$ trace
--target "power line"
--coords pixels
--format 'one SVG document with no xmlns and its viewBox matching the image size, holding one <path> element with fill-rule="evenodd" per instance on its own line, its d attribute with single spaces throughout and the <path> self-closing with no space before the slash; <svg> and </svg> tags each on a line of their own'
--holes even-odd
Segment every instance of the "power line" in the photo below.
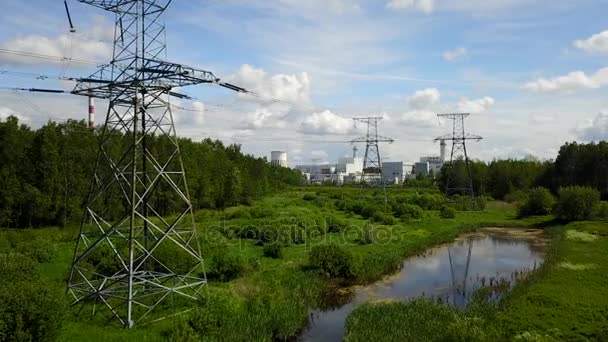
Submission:
<svg viewBox="0 0 608 342">
<path fill-rule="evenodd" d="M 38 58 L 39 59 L 57 61 L 61 62 L 68 61 L 81 64 L 88 64 L 97 65 L 102 64 L 94 61 L 58 56 L 42 54 L 30 52 L 15 50 L 0 48 L 0 54 L 6 54 L 24 57 Z"/>
</svg>

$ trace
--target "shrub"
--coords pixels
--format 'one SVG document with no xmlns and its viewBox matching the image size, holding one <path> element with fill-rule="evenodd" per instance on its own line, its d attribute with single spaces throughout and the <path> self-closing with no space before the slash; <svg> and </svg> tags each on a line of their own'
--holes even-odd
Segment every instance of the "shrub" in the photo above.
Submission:
<svg viewBox="0 0 608 342">
<path fill-rule="evenodd" d="M 417 205 L 413 204 L 409 204 L 405 203 L 406 204 L 401 204 L 397 205 L 394 211 L 394 215 L 404 220 L 415 219 L 420 219 L 423 215 L 423 211 L 421 207 Z"/>
<path fill-rule="evenodd" d="M 237 277 L 242 274 L 245 268 L 245 264 L 240 256 L 228 253 L 218 253 L 212 257 L 213 268 L 211 272 L 209 273 L 210 277 L 215 278 L 221 281 L 228 281 L 233 279 Z"/>
<path fill-rule="evenodd" d="M 524 191 L 520 190 L 516 190 L 516 191 L 510 193 L 505 196 L 505 201 L 509 203 L 523 203 L 527 200 L 528 196 L 528 194 Z"/>
<path fill-rule="evenodd" d="M 445 201 L 444 197 L 440 195 L 434 195 L 426 193 L 415 198 L 414 202 L 424 210 L 439 210 L 441 206 Z"/>
<path fill-rule="evenodd" d="M 0 340 L 7 341 L 54 341 L 58 337 L 66 311 L 66 308 L 62 291 L 54 289 L 47 283 L 37 282 L 13 282 L 0 287 Z"/>
<path fill-rule="evenodd" d="M 309 254 L 309 263 L 311 267 L 333 278 L 349 278 L 353 276 L 353 257 L 351 253 L 339 245 L 333 244 L 326 244 L 324 245 L 320 245 L 313 247 Z"/>
<path fill-rule="evenodd" d="M 316 199 L 317 197 L 317 196 L 313 194 L 307 194 L 309 193 L 305 194 L 302 198 L 303 200 L 308 201 L 312 201 Z"/>
<path fill-rule="evenodd" d="M 368 223 L 366 223 L 362 228 L 360 231 L 360 235 L 356 240 L 358 244 L 365 245 L 371 244 L 374 242 L 375 238 L 374 229 L 372 225 Z"/>
<path fill-rule="evenodd" d="M 456 217 L 456 212 L 455 208 L 445 205 L 441 207 L 440 213 L 440 217 L 446 219 L 452 219 Z"/>
<path fill-rule="evenodd" d="M 519 207 L 518 212 L 519 216 L 522 217 L 538 215 L 545 215 L 550 214 L 555 203 L 555 200 L 552 194 L 547 189 L 540 187 L 529 190 L 527 198 L 525 202 Z"/>
<path fill-rule="evenodd" d="M 277 243 L 272 243 L 264 246 L 263 251 L 264 256 L 276 259 L 282 257 L 282 248 L 281 244 Z"/>
<path fill-rule="evenodd" d="M 16 250 L 21 253 L 41 263 L 50 262 L 55 255 L 56 251 L 55 247 L 50 243 L 42 239 L 36 238 L 36 239 L 25 241 L 21 241 L 16 244 Z"/>
<path fill-rule="evenodd" d="M 30 258 L 21 254 L 15 253 L 0 253 L 0 288 L 5 283 L 10 283 L 19 281 L 37 279 L 39 270 L 38 265 L 39 264 Z"/>
<path fill-rule="evenodd" d="M 376 212 L 371 218 L 373 222 L 380 223 L 386 225 L 394 225 L 395 221 L 394 217 L 390 214 L 382 212 Z"/>
<path fill-rule="evenodd" d="M 588 220 L 592 218 L 595 209 L 600 202 L 600 192 L 590 187 L 573 186 L 560 188 L 559 193 L 558 203 L 556 207 L 556 216 L 562 219 L 570 221 L 579 221 Z"/>
<path fill-rule="evenodd" d="M 594 218 L 602 220 L 604 220 L 608 219 L 608 202 L 601 202 L 595 207 L 594 214 Z"/>
<path fill-rule="evenodd" d="M 332 233 L 339 233 L 345 231 L 347 227 L 347 223 L 337 217 L 333 216 L 326 218 L 327 226 L 327 232 Z"/>
</svg>

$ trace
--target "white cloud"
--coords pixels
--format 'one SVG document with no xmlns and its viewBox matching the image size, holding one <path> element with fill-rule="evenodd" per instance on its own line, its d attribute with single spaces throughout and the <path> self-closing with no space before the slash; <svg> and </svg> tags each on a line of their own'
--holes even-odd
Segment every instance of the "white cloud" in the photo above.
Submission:
<svg viewBox="0 0 608 342">
<path fill-rule="evenodd" d="M 28 117 L 19 114 L 15 111 L 10 108 L 6 107 L 0 107 L 0 120 L 6 120 L 8 117 L 12 116 L 16 117 L 19 121 L 21 123 L 25 123 L 26 125 L 30 121 Z"/>
<path fill-rule="evenodd" d="M 440 93 L 438 89 L 434 88 L 427 88 L 427 89 L 416 91 L 408 100 L 409 106 L 414 109 L 418 110 L 427 108 L 440 102 Z"/>
<path fill-rule="evenodd" d="M 462 47 L 457 48 L 457 49 L 444 52 L 443 55 L 444 60 L 448 62 L 454 62 L 462 58 L 466 57 L 468 53 L 467 49 L 463 47 Z"/>
<path fill-rule="evenodd" d="M 24 65 L 37 64 L 67 64 L 66 60 L 62 60 L 62 58 L 70 58 L 75 60 L 68 63 L 70 67 L 81 66 L 92 66 L 78 61 L 88 61 L 100 63 L 107 62 L 111 58 L 112 52 L 112 46 L 110 42 L 113 38 L 113 27 L 105 25 L 103 17 L 96 17 L 93 27 L 90 31 L 85 32 L 81 34 L 75 33 L 64 34 L 54 37 L 48 37 L 43 35 L 33 34 L 20 37 L 0 43 L 0 48 L 24 53 L 58 57 L 59 58 L 40 58 L 28 56 L 11 54 L 0 54 L 0 64 Z"/>
<path fill-rule="evenodd" d="M 579 138 L 588 141 L 593 141 L 608 140 L 608 111 L 602 111 L 593 119 L 587 119 L 580 124 L 575 130 L 575 132 Z"/>
<path fill-rule="evenodd" d="M 439 121 L 436 113 L 432 111 L 426 110 L 415 110 L 404 113 L 401 118 L 401 123 L 405 125 L 420 128 L 428 128 L 435 127 L 439 125 Z"/>
<path fill-rule="evenodd" d="M 254 112 L 250 113 L 247 117 L 241 124 L 240 128 L 254 130 L 252 129 L 271 128 L 282 128 L 286 126 L 286 122 L 283 116 L 273 112 L 267 108 L 257 108 Z"/>
<path fill-rule="evenodd" d="M 307 73 L 303 72 L 298 75 L 294 74 L 290 75 L 283 74 L 269 75 L 263 69 L 254 67 L 248 64 L 244 64 L 235 75 L 229 78 L 230 82 L 234 82 L 237 85 L 252 91 L 266 98 L 261 101 L 268 101 L 268 98 L 294 103 L 308 102 L 310 93 L 310 80 Z"/>
<path fill-rule="evenodd" d="M 589 53 L 598 53 L 603 54 L 608 53 L 608 30 L 593 35 L 589 38 L 585 40 L 577 40 L 574 42 L 574 46 L 585 51 Z"/>
<path fill-rule="evenodd" d="M 317 134 L 321 135 L 326 134 L 348 134 L 354 132 L 354 125 L 352 120 L 335 114 L 328 110 L 324 110 L 326 111 L 314 113 L 304 119 L 298 130 L 303 133 L 312 134 Z"/>
<path fill-rule="evenodd" d="M 427 14 L 433 12 L 435 5 L 433 0 L 390 0 L 386 5 L 387 8 L 399 10 L 409 9 L 413 9 Z"/>
<path fill-rule="evenodd" d="M 588 75 L 582 71 L 577 71 L 571 72 L 566 75 L 548 79 L 546 78 L 540 78 L 534 81 L 529 82 L 524 85 L 523 89 L 536 92 L 543 92 L 548 93 L 561 92 L 570 93 L 582 89 L 596 89 L 608 84 L 608 68 L 602 68 L 592 75 Z"/>
<path fill-rule="evenodd" d="M 495 100 L 491 97 L 484 97 L 479 99 L 473 100 L 468 100 L 467 98 L 463 98 L 458 104 L 458 109 L 463 112 L 474 114 L 481 113 L 486 111 L 495 104 Z"/>
</svg>

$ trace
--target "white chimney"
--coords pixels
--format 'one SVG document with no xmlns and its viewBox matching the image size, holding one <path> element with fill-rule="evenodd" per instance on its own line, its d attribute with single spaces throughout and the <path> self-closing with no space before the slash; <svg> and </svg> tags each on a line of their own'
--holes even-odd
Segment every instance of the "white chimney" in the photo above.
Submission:
<svg viewBox="0 0 608 342">
<path fill-rule="evenodd" d="M 440 143 L 440 156 L 441 162 L 445 162 L 446 158 L 446 142 L 445 140 L 441 140 Z"/>
</svg>

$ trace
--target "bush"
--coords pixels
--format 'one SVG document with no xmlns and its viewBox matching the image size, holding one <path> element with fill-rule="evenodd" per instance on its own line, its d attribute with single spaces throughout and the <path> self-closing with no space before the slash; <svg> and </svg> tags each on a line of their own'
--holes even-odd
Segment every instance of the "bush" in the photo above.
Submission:
<svg viewBox="0 0 608 342">
<path fill-rule="evenodd" d="M 327 232 L 332 233 L 339 233 L 345 231 L 347 227 L 347 223 L 337 217 L 333 216 L 326 218 L 327 226 Z"/>
<path fill-rule="evenodd" d="M 245 268 L 245 264 L 240 256 L 227 253 L 220 253 L 212 256 L 213 270 L 209 273 L 210 277 L 215 278 L 221 281 L 228 281 L 233 279 L 237 277 L 242 274 Z"/>
<path fill-rule="evenodd" d="M 414 202 L 424 210 L 439 210 L 441 206 L 445 201 L 444 197 L 441 195 L 434 195 L 426 193 L 415 198 Z"/>
<path fill-rule="evenodd" d="M 39 272 L 38 264 L 30 258 L 21 254 L 15 253 L 0 253 L 0 287 L 4 285 L 2 284 L 34 279 L 38 277 L 38 270 Z"/>
<path fill-rule="evenodd" d="M 310 194 L 305 194 L 302 198 L 303 200 L 308 201 L 312 201 L 316 199 L 317 197 L 316 195 Z"/>
<path fill-rule="evenodd" d="M 599 202 L 594 211 L 594 218 L 602 220 L 607 220 L 608 218 L 608 202 Z"/>
<path fill-rule="evenodd" d="M 368 223 L 366 223 L 362 228 L 360 231 L 360 235 L 356 240 L 358 244 L 365 245 L 371 244 L 375 241 L 375 236 L 374 229 L 372 225 Z"/>
<path fill-rule="evenodd" d="M 505 201 L 509 203 L 525 203 L 528 197 L 528 194 L 524 191 L 520 190 L 516 190 L 516 191 L 510 193 L 505 196 Z"/>
<path fill-rule="evenodd" d="M 579 221 L 588 220 L 592 218 L 595 210 L 600 202 L 600 192 L 590 187 L 573 186 L 560 188 L 559 193 L 558 203 L 556 207 L 556 216 L 561 219 L 571 221 Z"/>
<path fill-rule="evenodd" d="M 555 200 L 552 194 L 547 189 L 540 187 L 529 190 L 527 198 L 525 202 L 519 207 L 518 211 L 518 215 L 522 217 L 538 215 L 546 215 L 551 213 L 552 209 L 555 204 Z"/>
<path fill-rule="evenodd" d="M 281 244 L 277 243 L 272 243 L 264 246 L 263 251 L 264 256 L 276 259 L 282 257 L 282 248 Z"/>
<path fill-rule="evenodd" d="M 386 225 L 394 225 L 395 221 L 394 217 L 390 214 L 382 212 L 376 212 L 371 218 L 373 222 L 374 222 Z"/>
<path fill-rule="evenodd" d="M 456 212 L 455 208 L 445 205 L 441 207 L 440 213 L 440 217 L 446 219 L 452 219 L 456 217 Z"/>
<path fill-rule="evenodd" d="M 55 255 L 56 251 L 55 247 L 50 243 L 41 239 L 37 238 L 32 240 L 18 242 L 15 249 L 19 252 L 41 263 L 50 262 Z"/>
<path fill-rule="evenodd" d="M 66 312 L 66 307 L 62 291 L 53 289 L 48 283 L 36 282 L 14 282 L 0 287 L 0 340 L 7 341 L 52 341 L 56 340 L 61 330 L 62 323 Z"/>
<path fill-rule="evenodd" d="M 394 214 L 397 217 L 399 217 L 404 220 L 417 219 L 422 218 L 423 214 L 423 210 L 420 206 L 413 204 L 408 204 L 399 204 L 395 207 Z"/>
<path fill-rule="evenodd" d="M 332 278 L 349 278 L 353 276 L 353 257 L 351 253 L 339 245 L 333 244 L 328 244 L 324 245 L 320 245 L 313 247 L 309 254 L 309 261 L 310 267 L 319 271 Z"/>
</svg>

